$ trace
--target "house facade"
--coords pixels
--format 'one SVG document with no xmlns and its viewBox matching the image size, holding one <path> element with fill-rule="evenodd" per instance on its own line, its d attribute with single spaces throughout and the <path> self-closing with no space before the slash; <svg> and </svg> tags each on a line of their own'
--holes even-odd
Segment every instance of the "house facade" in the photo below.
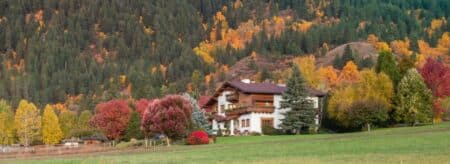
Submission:
<svg viewBox="0 0 450 164">
<path fill-rule="evenodd" d="M 283 114 L 291 109 L 282 109 L 280 103 L 282 100 L 282 93 L 286 90 L 286 86 L 269 83 L 255 83 L 248 80 L 243 80 L 241 81 L 237 81 L 225 82 L 221 87 L 217 89 L 215 93 L 202 107 L 203 108 L 210 112 L 210 117 L 212 125 L 212 129 L 216 131 L 220 131 L 225 134 L 230 135 L 246 134 L 254 132 L 258 133 L 262 133 L 262 127 L 269 126 L 280 129 L 281 122 L 284 117 Z M 316 119 L 316 124 L 319 124 L 320 118 L 320 99 L 325 95 L 321 92 L 313 90 L 308 90 L 309 97 L 314 103 L 314 108 L 317 109 Z"/>
</svg>

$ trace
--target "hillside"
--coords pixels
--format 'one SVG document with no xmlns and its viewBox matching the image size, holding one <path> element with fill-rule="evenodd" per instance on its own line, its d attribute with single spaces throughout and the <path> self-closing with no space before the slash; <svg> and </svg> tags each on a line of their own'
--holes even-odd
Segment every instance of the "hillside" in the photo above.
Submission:
<svg viewBox="0 0 450 164">
<path fill-rule="evenodd" d="M 337 56 L 341 57 L 343 54 L 346 47 L 347 46 L 349 46 L 354 53 L 355 54 L 364 59 L 370 57 L 375 62 L 378 54 L 378 50 L 371 44 L 364 42 L 352 42 L 346 44 L 340 45 L 326 53 L 325 56 L 321 57 L 317 59 L 317 65 L 320 66 L 326 66 L 333 65 L 333 62 Z"/>
<path fill-rule="evenodd" d="M 210 85 L 222 81 L 228 76 L 232 78 L 243 78 L 256 73 L 262 80 L 277 80 L 263 72 L 286 69 L 289 59 L 310 54 L 315 56 L 319 65 L 329 65 L 337 54 L 341 54 L 344 44 L 350 43 L 358 55 L 376 54 L 374 48 L 363 42 L 371 36 L 374 45 L 379 44 L 393 47 L 392 52 L 409 54 L 413 52 L 425 56 L 439 56 L 444 60 L 448 59 L 448 49 L 445 49 L 445 37 L 450 28 L 450 1 L 446 0 L 379 1 L 375 0 L 325 0 L 311 1 L 307 0 L 291 1 L 272 0 L 268 1 L 252 0 L 184 0 L 151 1 L 143 0 L 125 1 L 121 0 L 101 1 L 68 1 L 46 0 L 38 1 L 0 0 L 0 97 L 8 101 L 15 107 L 21 99 L 29 100 L 41 108 L 47 104 L 63 103 L 75 110 L 84 109 L 93 110 L 96 103 L 117 98 L 126 99 L 155 98 L 174 93 L 197 91 L 202 94 L 208 94 L 216 85 Z M 262 60 L 257 62 L 257 69 L 250 70 L 245 67 L 254 51 Z"/>
</svg>

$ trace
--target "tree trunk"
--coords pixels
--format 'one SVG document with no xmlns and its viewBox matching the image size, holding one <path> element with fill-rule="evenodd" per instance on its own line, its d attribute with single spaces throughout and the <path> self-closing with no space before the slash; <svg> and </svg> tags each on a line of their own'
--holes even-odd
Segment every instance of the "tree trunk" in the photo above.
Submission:
<svg viewBox="0 0 450 164">
<path fill-rule="evenodd" d="M 148 139 L 149 138 L 145 137 L 145 146 L 147 149 L 148 145 Z"/>
<path fill-rule="evenodd" d="M 297 129 L 296 130 L 296 135 L 299 135 L 300 134 L 300 130 L 301 128 Z"/>
<path fill-rule="evenodd" d="M 171 147 L 170 142 L 170 138 L 168 137 L 166 137 L 167 146 L 169 147 L 170 145 Z"/>
<path fill-rule="evenodd" d="M 371 126 L 370 123 L 365 124 L 367 125 L 368 132 L 372 131 L 371 130 Z"/>
</svg>

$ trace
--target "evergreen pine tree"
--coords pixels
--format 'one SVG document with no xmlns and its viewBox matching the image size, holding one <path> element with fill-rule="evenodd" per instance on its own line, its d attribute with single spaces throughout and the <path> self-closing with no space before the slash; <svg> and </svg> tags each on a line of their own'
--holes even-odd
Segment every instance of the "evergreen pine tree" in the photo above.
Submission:
<svg viewBox="0 0 450 164">
<path fill-rule="evenodd" d="M 144 137 L 143 133 L 140 129 L 141 119 L 139 116 L 139 113 L 135 111 L 134 110 L 131 114 L 131 116 L 126 129 L 125 132 L 124 139 L 128 141 L 133 138 L 136 139 L 143 139 Z"/>
<path fill-rule="evenodd" d="M 291 109 L 284 114 L 284 118 L 282 121 L 281 127 L 285 130 L 293 132 L 299 134 L 302 128 L 310 126 L 314 123 L 315 111 L 313 107 L 313 103 L 312 100 L 308 99 L 308 94 L 306 86 L 306 82 L 304 78 L 301 74 L 298 68 L 295 65 L 292 69 L 293 73 L 291 78 L 287 81 L 287 89 L 283 95 L 282 94 L 283 101 L 281 101 L 281 109 Z"/>
<path fill-rule="evenodd" d="M 209 134 L 213 133 L 212 132 L 209 124 L 204 114 L 205 113 L 201 111 L 196 99 L 189 95 L 189 94 L 186 93 L 182 96 L 186 99 L 191 103 L 192 107 L 192 119 L 193 125 L 195 129 L 200 129 L 204 130 Z"/>
<path fill-rule="evenodd" d="M 397 85 L 401 78 L 400 71 L 396 64 L 395 58 L 391 52 L 384 51 L 380 53 L 377 61 L 376 70 L 377 73 L 383 72 L 389 76 L 393 82 L 395 88 Z"/>
</svg>

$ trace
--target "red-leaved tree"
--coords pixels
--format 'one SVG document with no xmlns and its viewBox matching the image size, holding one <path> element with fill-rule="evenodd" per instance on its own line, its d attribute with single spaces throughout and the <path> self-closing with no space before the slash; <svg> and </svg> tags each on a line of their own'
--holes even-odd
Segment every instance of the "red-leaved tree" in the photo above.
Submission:
<svg viewBox="0 0 450 164">
<path fill-rule="evenodd" d="M 138 115 L 142 118 L 143 115 L 146 109 L 147 109 L 149 105 L 153 100 L 147 99 L 141 99 L 135 102 L 137 103 L 135 103 L 136 111 L 140 114 Z"/>
<path fill-rule="evenodd" d="M 107 138 L 115 141 L 119 140 L 122 136 L 126 128 L 131 115 L 131 111 L 126 100 L 112 100 L 110 101 L 101 103 L 96 106 L 96 110 L 94 115 L 91 120 L 91 124 L 100 129 L 103 130 Z"/>
<path fill-rule="evenodd" d="M 142 121 L 141 128 L 145 134 L 156 133 L 163 134 L 171 139 L 175 139 L 181 137 L 186 134 L 186 132 L 191 122 L 192 107 L 189 101 L 178 95 L 169 95 L 160 100 L 155 100 L 150 104 L 148 109 L 144 113 Z"/>
<path fill-rule="evenodd" d="M 441 104 L 441 98 L 445 97 L 450 96 L 450 67 L 445 65 L 445 64 L 434 59 L 430 58 L 428 58 L 426 62 L 422 68 L 421 67 L 420 72 L 424 80 L 428 87 L 432 92 L 435 98 L 433 103 L 435 119 L 440 120 L 442 116 L 442 115 L 445 111 Z"/>
</svg>

